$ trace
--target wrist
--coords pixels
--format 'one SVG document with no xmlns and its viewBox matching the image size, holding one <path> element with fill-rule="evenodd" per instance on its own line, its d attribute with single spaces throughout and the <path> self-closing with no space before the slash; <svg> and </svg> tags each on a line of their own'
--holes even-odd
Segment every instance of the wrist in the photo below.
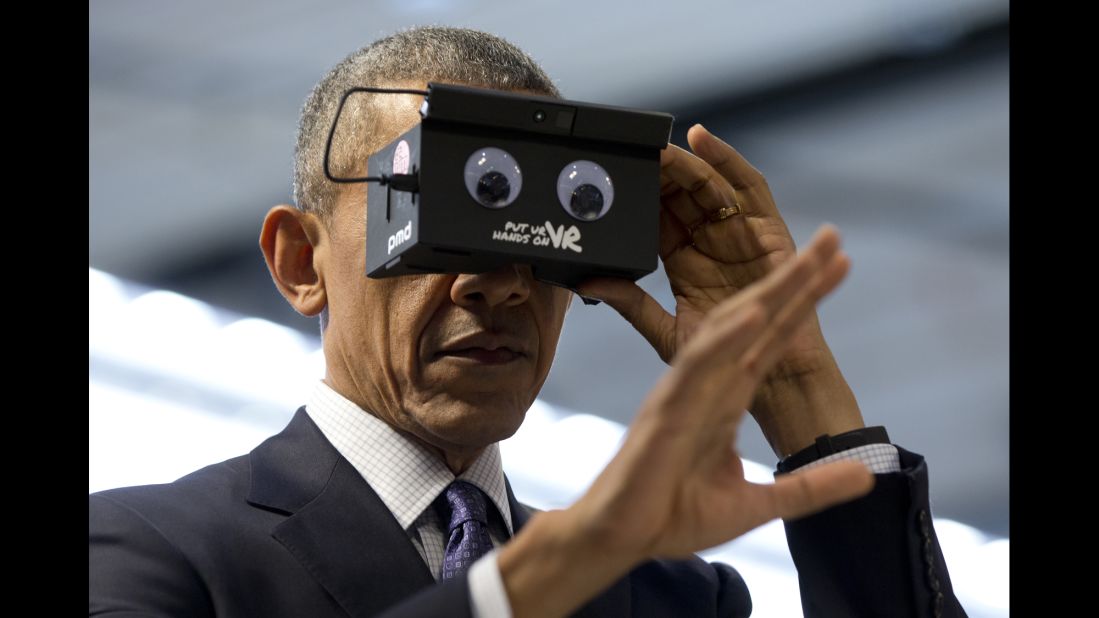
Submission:
<svg viewBox="0 0 1099 618">
<path fill-rule="evenodd" d="M 839 434 L 823 434 L 817 437 L 814 444 L 779 461 L 777 468 L 778 473 L 788 473 L 818 461 L 846 451 L 864 446 L 878 444 L 891 444 L 888 434 L 883 425 L 862 428 Z"/>
<path fill-rule="evenodd" d="M 514 617 L 520 618 L 564 616 L 576 610 L 630 570 L 635 561 L 610 552 L 600 551 L 593 539 L 587 539 L 582 526 L 575 525 L 573 514 L 568 511 L 547 511 L 534 516 L 520 533 L 501 549 L 498 559 L 498 566 Z"/>
<path fill-rule="evenodd" d="M 813 445 L 817 437 L 823 434 L 835 435 L 866 427 L 855 397 L 830 353 L 826 353 L 827 358 L 819 358 L 813 361 L 799 363 L 800 370 L 771 376 L 761 384 L 751 405 L 750 410 L 779 460 Z"/>
<path fill-rule="evenodd" d="M 779 385 L 797 382 L 828 374 L 838 370 L 837 364 L 823 334 L 818 317 L 815 312 L 800 326 L 800 330 L 791 347 L 764 377 L 763 382 Z"/>
</svg>

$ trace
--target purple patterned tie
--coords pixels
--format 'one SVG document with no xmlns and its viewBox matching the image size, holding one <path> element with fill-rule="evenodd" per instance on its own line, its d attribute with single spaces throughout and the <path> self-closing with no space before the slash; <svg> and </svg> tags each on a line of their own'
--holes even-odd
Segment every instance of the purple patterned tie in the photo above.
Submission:
<svg viewBox="0 0 1099 618">
<path fill-rule="evenodd" d="M 465 481 L 456 480 L 445 489 L 445 497 L 450 513 L 448 529 L 449 537 L 445 552 L 441 575 L 441 579 L 451 579 L 464 572 L 479 558 L 491 551 L 493 546 L 488 533 L 486 503 L 485 495 L 479 488 Z"/>
</svg>

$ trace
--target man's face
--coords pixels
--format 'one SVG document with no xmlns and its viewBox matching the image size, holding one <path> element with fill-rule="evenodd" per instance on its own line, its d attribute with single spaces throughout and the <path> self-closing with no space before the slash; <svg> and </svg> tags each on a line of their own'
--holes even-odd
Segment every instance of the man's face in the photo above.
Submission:
<svg viewBox="0 0 1099 618">
<path fill-rule="evenodd" d="M 469 453 L 514 434 L 548 375 L 570 298 L 570 291 L 533 280 L 530 267 L 518 264 L 491 273 L 423 275 L 371 280 L 365 274 L 365 185 L 357 184 L 344 189 L 331 221 L 326 246 L 316 246 L 314 259 L 326 290 L 329 321 L 323 337 L 328 383 L 341 394 L 393 425 L 448 453 Z M 416 98 L 393 95 L 391 136 L 399 135 L 419 121 Z M 454 200 L 469 199 L 464 195 L 454 195 Z"/>
</svg>

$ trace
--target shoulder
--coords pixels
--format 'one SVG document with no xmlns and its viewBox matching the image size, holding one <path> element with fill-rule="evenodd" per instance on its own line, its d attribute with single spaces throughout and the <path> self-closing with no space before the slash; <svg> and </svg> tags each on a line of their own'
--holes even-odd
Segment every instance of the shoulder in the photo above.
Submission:
<svg viewBox="0 0 1099 618">
<path fill-rule="evenodd" d="M 270 528 L 283 519 L 281 515 L 252 507 L 247 501 L 250 484 L 250 458 L 246 455 L 205 467 L 170 483 L 112 489 L 89 495 L 89 523 L 90 541 L 93 546 L 104 547 L 113 543 L 152 555 L 176 558 L 185 556 L 191 562 L 215 559 L 227 548 L 226 539 L 235 539 L 235 543 L 269 536 Z"/>
<path fill-rule="evenodd" d="M 93 524 L 98 516 L 110 514 L 123 518 L 126 514 L 143 519 L 167 532 L 172 529 L 202 530 L 220 524 L 227 526 L 239 525 L 242 519 L 255 518 L 276 511 L 290 512 L 319 493 L 339 458 L 305 413 L 303 405 L 282 432 L 266 439 L 249 453 L 201 468 L 170 483 L 119 488 L 90 494 L 89 503 Z"/>
<path fill-rule="evenodd" d="M 248 491 L 250 474 L 248 456 L 244 455 L 202 468 L 170 483 L 118 488 L 89 494 L 89 507 L 93 522 L 97 515 L 127 512 L 151 522 L 165 522 L 178 518 L 199 517 L 204 518 L 213 517 L 231 504 L 244 501 Z"/>
<path fill-rule="evenodd" d="M 92 613 L 126 607 L 156 608 L 166 615 L 213 616 L 213 602 L 209 593 L 208 576 L 204 566 L 225 542 L 237 535 L 243 515 L 234 511 L 235 496 L 243 494 L 247 489 L 248 463 L 246 455 L 204 468 L 171 483 L 111 489 L 89 495 L 90 608 Z"/>
</svg>

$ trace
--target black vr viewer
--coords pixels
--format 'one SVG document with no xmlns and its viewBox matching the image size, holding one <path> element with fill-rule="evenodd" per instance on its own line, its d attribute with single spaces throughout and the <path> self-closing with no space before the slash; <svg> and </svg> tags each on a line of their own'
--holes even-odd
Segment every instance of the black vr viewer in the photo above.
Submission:
<svg viewBox="0 0 1099 618">
<path fill-rule="evenodd" d="M 659 203 L 659 152 L 669 141 L 673 117 L 666 114 L 430 82 L 426 91 L 366 88 L 349 90 L 342 99 L 358 91 L 426 94 L 420 113 L 423 121 L 369 157 L 367 178 L 334 179 L 328 172 L 328 151 L 325 156 L 325 173 L 336 182 L 368 182 L 367 207 L 366 274 L 374 278 L 427 273 L 474 273 L 494 270 L 511 263 L 529 263 L 537 279 L 571 289 L 590 276 L 610 276 L 635 280 L 655 270 L 657 264 Z"/>
</svg>

